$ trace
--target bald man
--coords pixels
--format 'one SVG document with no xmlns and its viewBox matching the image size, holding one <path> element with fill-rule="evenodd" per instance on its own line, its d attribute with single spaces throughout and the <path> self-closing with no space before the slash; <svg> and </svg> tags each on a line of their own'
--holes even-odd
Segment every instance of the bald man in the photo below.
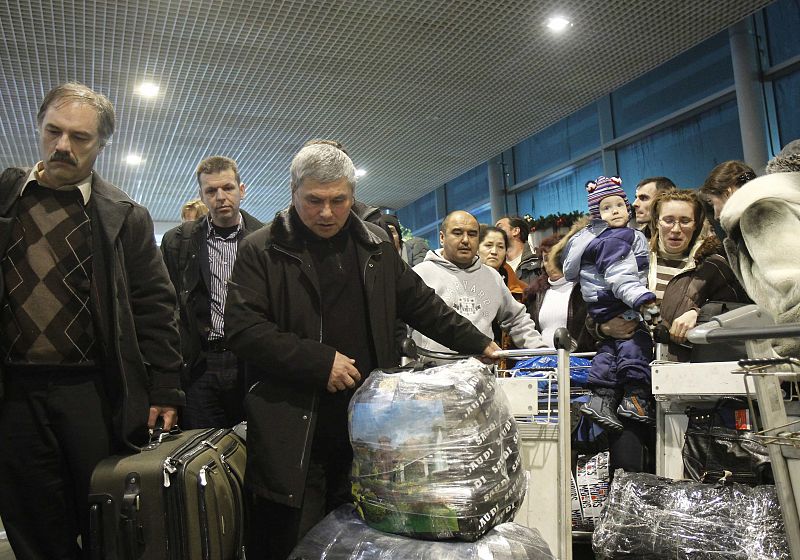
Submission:
<svg viewBox="0 0 800 560">
<path fill-rule="evenodd" d="M 470 213 L 456 210 L 446 217 L 440 227 L 440 249 L 428 252 L 423 262 L 413 267 L 414 271 L 450 306 L 473 323 L 483 334 L 493 337 L 492 323 L 496 321 L 501 329 L 509 333 L 515 345 L 520 348 L 530 348 L 547 347 L 525 307 L 514 299 L 499 273 L 494 269 L 481 263 L 477 255 L 479 232 L 479 223 Z M 451 350 L 415 331 L 411 336 L 420 348 L 447 352 Z"/>
</svg>

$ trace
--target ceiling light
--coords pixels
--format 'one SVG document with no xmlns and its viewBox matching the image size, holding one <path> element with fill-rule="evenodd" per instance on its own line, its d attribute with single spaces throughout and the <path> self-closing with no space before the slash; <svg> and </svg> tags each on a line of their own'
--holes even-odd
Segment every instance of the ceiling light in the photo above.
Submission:
<svg viewBox="0 0 800 560">
<path fill-rule="evenodd" d="M 550 29 L 555 32 L 560 32 L 564 31 L 567 27 L 571 27 L 572 23 L 568 20 L 563 17 L 559 16 L 555 16 L 548 19 L 546 25 Z"/>
<path fill-rule="evenodd" d="M 136 87 L 135 92 L 144 97 L 150 98 L 154 97 L 158 94 L 159 90 L 159 86 L 151 82 L 143 82 Z"/>
<path fill-rule="evenodd" d="M 365 169 L 361 168 L 355 170 L 355 176 L 358 177 L 362 177 L 366 175 L 367 173 L 367 171 Z"/>
<path fill-rule="evenodd" d="M 144 161 L 143 160 L 139 155 L 132 153 L 127 156 L 125 160 L 128 165 L 135 166 L 140 164 Z"/>
</svg>

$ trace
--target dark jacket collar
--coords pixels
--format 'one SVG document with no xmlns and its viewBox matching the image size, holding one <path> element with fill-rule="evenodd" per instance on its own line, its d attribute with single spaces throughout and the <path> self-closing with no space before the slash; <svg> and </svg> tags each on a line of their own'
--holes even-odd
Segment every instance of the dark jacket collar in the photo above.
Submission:
<svg viewBox="0 0 800 560">
<path fill-rule="evenodd" d="M 259 220 L 245 211 L 240 209 L 243 221 L 243 229 L 245 233 L 250 233 L 262 227 L 264 224 Z"/>
<path fill-rule="evenodd" d="M 290 206 L 276 214 L 275 219 L 269 224 L 270 232 L 270 240 L 274 244 L 294 252 L 301 252 L 304 248 L 304 235 L 300 230 L 301 224 L 294 208 Z M 359 243 L 372 250 L 377 250 L 383 240 L 380 236 L 361 220 L 351 211 L 348 226 L 354 239 Z M 372 226 L 379 230 L 378 226 Z"/>
<path fill-rule="evenodd" d="M 94 206 L 95 210 L 92 215 L 100 225 L 106 239 L 113 240 L 117 238 L 124 224 L 125 219 L 131 209 L 136 203 L 121 190 L 102 179 L 95 171 L 92 186 L 92 195 L 90 201 L 90 206 Z"/>
<path fill-rule="evenodd" d="M 24 179 L 30 172 L 30 168 L 25 169 L 21 168 L 7 168 L 0 176 L 0 193 L 3 197 L 0 197 L 0 216 L 5 216 L 13 205 L 14 205 L 19 197 L 19 194 L 24 184 Z"/>
<path fill-rule="evenodd" d="M 189 227 L 192 236 L 199 242 L 208 231 L 207 225 L 209 221 L 207 215 L 181 225 L 180 227 Z M 242 235 L 245 236 L 261 228 L 265 224 L 245 211 L 239 210 L 242 217 Z"/>
</svg>

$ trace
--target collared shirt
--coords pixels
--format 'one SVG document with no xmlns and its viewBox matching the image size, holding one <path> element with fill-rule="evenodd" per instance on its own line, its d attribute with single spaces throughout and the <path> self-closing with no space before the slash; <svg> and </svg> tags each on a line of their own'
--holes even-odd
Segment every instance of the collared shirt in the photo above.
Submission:
<svg viewBox="0 0 800 560">
<path fill-rule="evenodd" d="M 35 182 L 39 185 L 45 188 L 51 188 L 54 190 L 67 190 L 78 189 L 81 193 L 85 207 L 88 203 L 91 195 L 91 188 L 93 177 L 93 173 L 91 173 L 80 182 L 75 184 L 62 186 L 57 188 L 52 187 L 39 181 L 40 174 L 43 169 L 43 162 L 40 161 L 33 167 L 20 192 L 20 197 L 31 182 Z"/>
<path fill-rule="evenodd" d="M 224 238 L 216 231 L 209 214 L 206 218 L 207 224 L 207 244 L 209 260 L 210 276 L 209 294 L 211 318 L 211 331 L 208 338 L 209 341 L 219 340 L 224 337 L 224 319 L 223 314 L 227 293 L 227 282 L 231 274 L 236 258 L 239 240 L 243 231 L 243 217 L 239 214 L 239 222 L 235 230 Z"/>
</svg>

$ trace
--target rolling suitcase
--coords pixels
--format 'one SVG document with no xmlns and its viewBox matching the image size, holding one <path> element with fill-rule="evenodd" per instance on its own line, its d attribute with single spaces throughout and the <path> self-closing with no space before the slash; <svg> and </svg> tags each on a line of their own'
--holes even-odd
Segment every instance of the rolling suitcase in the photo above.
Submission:
<svg viewBox="0 0 800 560">
<path fill-rule="evenodd" d="M 118 560 L 163 560 L 204 559 L 223 560 L 243 558 L 243 533 L 244 529 L 242 487 L 246 458 L 245 442 L 232 429 L 201 429 L 162 434 L 136 455 L 110 457 L 100 462 L 93 472 L 90 489 L 90 558 L 95 559 Z"/>
</svg>

